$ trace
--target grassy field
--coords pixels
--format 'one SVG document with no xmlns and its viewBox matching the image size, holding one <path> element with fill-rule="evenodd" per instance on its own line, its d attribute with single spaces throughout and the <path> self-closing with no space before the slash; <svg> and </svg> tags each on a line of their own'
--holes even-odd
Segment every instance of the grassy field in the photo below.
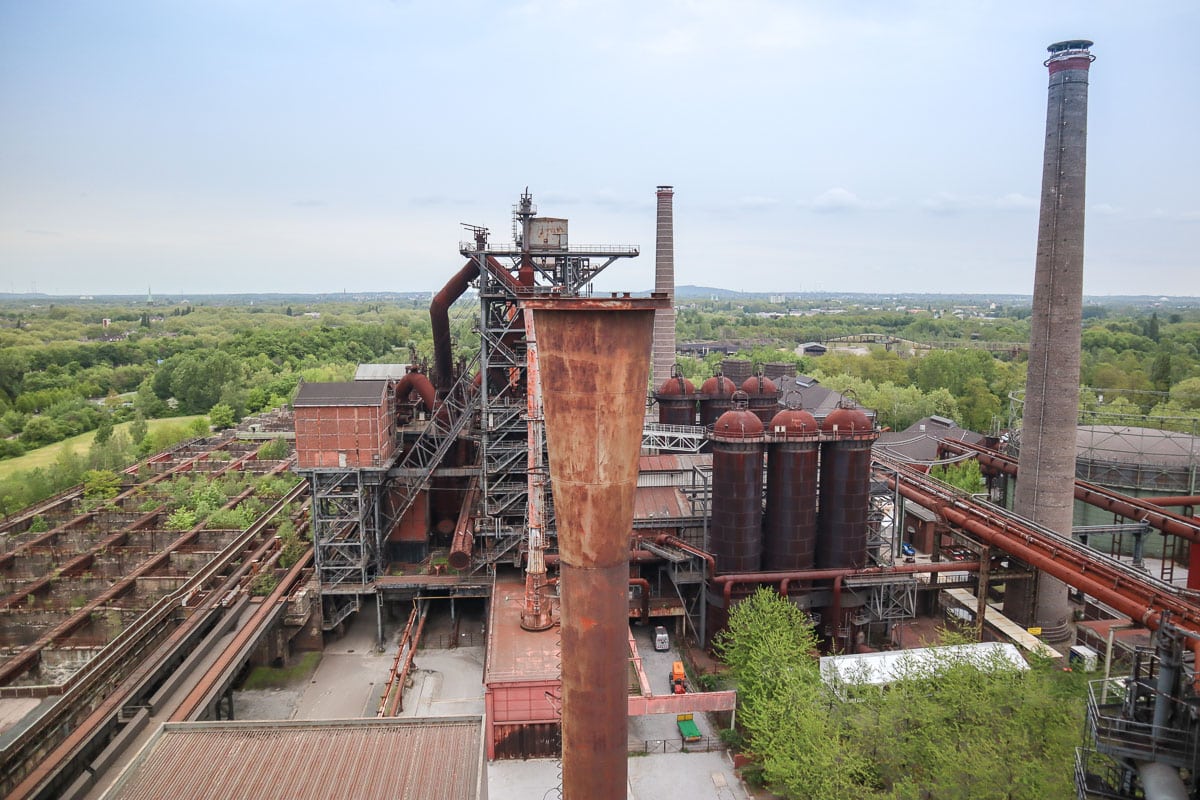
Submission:
<svg viewBox="0 0 1200 800">
<path fill-rule="evenodd" d="M 52 464 L 63 449 L 68 448 L 85 455 L 95 436 L 94 430 L 29 452 L 18 458 L 0 461 L 0 479 L 6 478 L 18 472 L 26 471 Z M 184 426 L 203 415 L 177 417 L 147 420 L 149 432 L 173 425 Z M 130 423 L 122 423 L 115 426 L 115 430 L 127 431 Z"/>
</svg>

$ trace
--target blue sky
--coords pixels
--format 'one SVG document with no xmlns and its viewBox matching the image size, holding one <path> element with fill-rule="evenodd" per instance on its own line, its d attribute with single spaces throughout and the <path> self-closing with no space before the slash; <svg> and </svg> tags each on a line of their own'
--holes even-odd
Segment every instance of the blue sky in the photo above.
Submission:
<svg viewBox="0 0 1200 800">
<path fill-rule="evenodd" d="M 460 222 L 487 225 L 498 243 L 510 239 L 510 207 L 527 185 L 543 215 L 569 217 L 572 243 L 640 244 L 643 256 L 611 267 L 597 282 L 602 290 L 652 287 L 655 185 L 675 185 L 676 282 L 751 291 L 1032 292 L 1046 104 L 1045 45 L 1070 37 L 1095 40 L 1090 90 L 1086 294 L 1200 294 L 1200 49 L 1200 3 L 1180 2 L 825 2 L 678 0 L 430 1 L 0 0 L 0 292 L 115 293 L 410 291 L 438 289 L 459 267 Z"/>
</svg>

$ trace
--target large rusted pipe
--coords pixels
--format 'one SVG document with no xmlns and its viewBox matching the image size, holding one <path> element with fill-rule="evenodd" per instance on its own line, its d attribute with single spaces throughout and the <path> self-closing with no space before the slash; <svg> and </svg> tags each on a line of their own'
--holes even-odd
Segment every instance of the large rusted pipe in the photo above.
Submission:
<svg viewBox="0 0 1200 800">
<path fill-rule="evenodd" d="M 1200 525 L 1185 516 L 1162 510 L 1166 503 L 1153 503 L 1150 498 L 1136 498 L 1127 496 L 1092 483 L 1076 480 L 1074 492 L 1075 499 L 1130 519 L 1145 523 L 1165 534 L 1174 535 L 1194 543 L 1200 543 Z M 981 465 L 997 470 L 1020 481 L 1018 463 L 1009 457 L 960 442 L 942 441 L 941 448 L 949 452 L 974 455 Z M 1200 588 L 1189 582 L 1189 588 Z M 1166 498 L 1171 500 L 1189 498 Z"/>
<path fill-rule="evenodd" d="M 701 558 L 705 561 L 708 567 L 708 574 L 710 578 L 715 574 L 716 570 L 715 557 L 701 549 L 689 544 L 681 539 L 669 534 L 660 534 L 654 538 L 655 544 L 673 546 L 684 551 Z"/>
<path fill-rule="evenodd" d="M 448 558 L 449 565 L 455 570 L 464 570 L 469 567 L 473 548 L 474 530 L 474 520 L 473 511 L 479 495 L 478 479 L 473 479 L 464 499 L 457 521 Z"/>
<path fill-rule="evenodd" d="M 560 557 L 563 795 L 571 800 L 623 800 L 627 793 L 627 688 L 626 684 L 628 552 L 650 358 L 654 310 L 666 304 L 666 297 L 634 298 L 544 298 L 525 300 L 525 309 L 533 312 L 539 340 L 538 361 L 541 373 L 551 480 L 555 499 Z"/>
<path fill-rule="evenodd" d="M 448 393 L 453 384 L 453 355 L 449 319 L 449 308 L 470 287 L 470 282 L 479 275 L 479 263 L 472 258 L 446 284 L 434 297 L 430 306 L 430 317 L 434 343 L 434 364 L 437 390 L 443 394 Z M 493 274 L 512 291 L 530 288 L 522 285 L 522 280 L 514 279 L 504 267 L 492 256 L 487 256 L 487 263 Z"/>
<path fill-rule="evenodd" d="M 470 283 L 479 273 L 479 265 L 473 258 L 449 280 L 441 291 L 434 296 L 430 306 L 430 316 L 434 348 L 434 370 L 437 388 L 443 395 L 449 391 L 453 384 L 453 357 L 448 308 L 469 288 Z"/>
<path fill-rule="evenodd" d="M 1164 593 L 1131 577 L 1114 574 L 1101 563 L 1090 561 L 1048 540 L 1045 535 L 1010 518 L 990 524 L 906 481 L 897 481 L 894 475 L 885 475 L 886 482 L 908 499 L 935 510 L 950 523 L 975 535 L 1035 568 L 1043 570 L 1069 585 L 1106 603 L 1135 622 L 1154 629 L 1158 627 L 1160 614 L 1165 611 L 1169 613 L 1173 623 L 1192 632 L 1200 630 L 1200 609 L 1182 596 Z"/>
<path fill-rule="evenodd" d="M 888 567 L 816 569 L 788 571 L 762 572 L 720 575 L 712 579 L 715 584 L 722 587 L 722 593 L 727 609 L 731 598 L 732 587 L 741 584 L 768 584 L 788 582 L 796 580 L 824 580 L 846 577 L 889 574 L 901 574 L 934 573 L 952 571 L 977 572 L 981 567 L 981 561 L 963 561 L 897 565 Z"/>
<path fill-rule="evenodd" d="M 1146 497 L 1138 498 L 1142 501 L 1160 507 L 1183 507 L 1200 505 L 1200 495 L 1191 495 L 1189 496 L 1172 496 Z"/>
<path fill-rule="evenodd" d="M 432 413 L 435 409 L 435 401 L 436 393 L 433 385 L 427 376 L 420 372 L 414 371 L 407 373 L 395 386 L 395 397 L 398 402 L 406 399 L 414 391 L 418 393 L 428 412 Z"/>
</svg>

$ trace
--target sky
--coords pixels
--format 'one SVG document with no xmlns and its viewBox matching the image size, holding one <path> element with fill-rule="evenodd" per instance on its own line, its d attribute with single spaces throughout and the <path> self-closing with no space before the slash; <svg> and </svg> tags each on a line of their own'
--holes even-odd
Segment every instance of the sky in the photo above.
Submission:
<svg viewBox="0 0 1200 800">
<path fill-rule="evenodd" d="M 0 0 L 0 291 L 63 294 L 427 291 L 439 289 L 461 266 L 462 223 L 487 226 L 496 246 L 511 242 L 511 207 L 527 186 L 542 215 L 569 218 L 571 244 L 635 244 L 643 255 L 611 266 L 596 281 L 597 290 L 644 290 L 653 287 L 656 185 L 674 185 L 676 283 L 758 292 L 908 292 L 1032 294 L 1046 111 L 1046 45 L 1065 39 L 1092 39 L 1084 294 L 1200 295 L 1200 2 L 873 0 L 845 3 L 798 0 L 142 0 Z"/>
</svg>

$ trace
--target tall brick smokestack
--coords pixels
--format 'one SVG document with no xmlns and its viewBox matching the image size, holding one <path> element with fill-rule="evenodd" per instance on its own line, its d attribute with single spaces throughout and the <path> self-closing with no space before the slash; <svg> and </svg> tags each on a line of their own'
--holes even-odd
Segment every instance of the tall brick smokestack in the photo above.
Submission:
<svg viewBox="0 0 1200 800">
<path fill-rule="evenodd" d="M 664 293 L 670 302 L 667 307 L 658 309 L 655 315 L 651 386 L 655 389 L 671 377 L 675 359 L 674 260 L 673 235 L 673 186 L 657 186 L 656 256 L 655 261 L 655 293 Z"/>
<path fill-rule="evenodd" d="M 1014 508 L 1019 513 L 1063 535 L 1070 536 L 1073 519 L 1078 394 L 1080 370 L 1084 236 L 1088 76 L 1092 57 L 1089 40 L 1073 40 L 1051 44 L 1046 65 L 1049 71 L 1048 105 L 1029 359 Z M 1066 585 L 1046 573 L 1038 573 L 1035 592 L 1014 592 L 1016 597 L 1006 598 L 1005 611 L 1021 622 L 1042 627 L 1045 637 L 1058 642 L 1070 636 L 1070 610 Z"/>
</svg>

